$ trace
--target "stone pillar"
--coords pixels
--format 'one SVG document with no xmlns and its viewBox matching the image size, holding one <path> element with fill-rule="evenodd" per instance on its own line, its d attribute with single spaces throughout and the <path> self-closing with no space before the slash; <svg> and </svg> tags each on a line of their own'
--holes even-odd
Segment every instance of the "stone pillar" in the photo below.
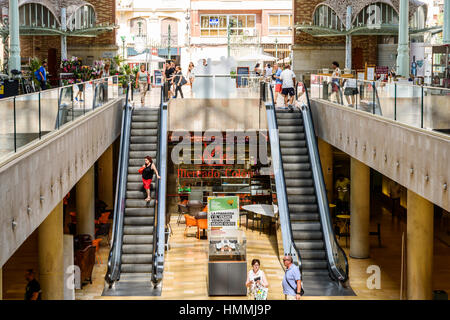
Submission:
<svg viewBox="0 0 450 320">
<path fill-rule="evenodd" d="M 76 202 L 77 224 L 77 234 L 90 234 L 94 239 L 95 233 L 95 208 L 94 169 L 93 165 L 86 173 L 78 182 L 76 185 Z"/>
<path fill-rule="evenodd" d="M 46 218 L 39 227 L 38 232 L 39 277 L 39 281 L 41 286 L 43 300 L 60 300 L 64 299 L 64 286 L 63 275 L 64 271 L 63 254 L 63 203 L 61 201 Z"/>
<path fill-rule="evenodd" d="M 433 251 L 433 241 L 434 237 L 433 232 L 433 218 L 434 212 L 432 203 L 411 191 L 407 189 L 407 228 L 406 261 L 406 273 L 407 295 L 407 300 L 417 300 L 432 299 Z"/>
<path fill-rule="evenodd" d="M 67 38 L 65 34 L 64 34 L 62 35 L 61 36 L 61 60 L 63 60 L 67 59 Z M 67 29 L 66 16 L 66 8 L 61 8 L 61 30 L 65 33 Z"/>
<path fill-rule="evenodd" d="M 332 146 L 320 138 L 318 138 L 318 147 L 320 158 L 324 179 L 325 184 L 327 192 L 327 195 L 329 203 L 333 203 L 333 192 L 334 188 L 333 183 L 333 157 Z"/>
<path fill-rule="evenodd" d="M 345 65 L 345 69 L 350 69 L 351 71 L 352 65 L 352 40 L 351 35 L 346 35 L 346 54 Z M 346 29 L 347 31 L 351 29 L 352 6 L 347 6 L 346 23 Z"/>
<path fill-rule="evenodd" d="M 9 73 L 15 69 L 20 71 L 21 69 L 20 45 L 19 28 L 19 15 L 18 0 L 9 0 L 9 24 L 10 46 L 10 55 L 9 59 L 8 68 Z"/>
<path fill-rule="evenodd" d="M 370 211 L 370 168 L 361 162 L 351 157 L 350 198 L 350 220 L 350 256 L 353 258 L 369 258 L 369 233 Z"/>
<path fill-rule="evenodd" d="M 409 0 L 400 0 L 399 21 L 398 44 L 397 69 L 397 74 L 407 78 L 409 77 L 410 70 L 409 53 L 409 23 L 408 19 L 409 13 Z"/>
<path fill-rule="evenodd" d="M 114 206 L 114 186 L 113 179 L 114 181 L 113 172 L 113 145 L 111 145 L 101 156 L 98 161 L 98 198 L 106 203 L 108 208 L 113 210 Z"/>
<path fill-rule="evenodd" d="M 444 0 L 444 14 L 443 37 L 443 44 L 450 44 L 450 0 Z"/>
</svg>

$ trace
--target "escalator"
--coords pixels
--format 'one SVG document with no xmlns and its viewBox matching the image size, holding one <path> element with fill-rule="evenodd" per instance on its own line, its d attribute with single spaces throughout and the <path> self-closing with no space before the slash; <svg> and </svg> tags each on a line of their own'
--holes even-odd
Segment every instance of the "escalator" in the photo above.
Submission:
<svg viewBox="0 0 450 320">
<path fill-rule="evenodd" d="M 347 286 L 348 274 L 348 263 L 344 252 L 336 240 L 331 221 L 326 193 L 309 105 L 309 101 L 291 111 L 280 109 L 276 111 L 273 107 L 273 92 L 271 92 L 272 100 L 267 106 L 269 128 L 271 132 L 271 145 L 275 178 L 283 241 L 284 253 L 293 255 L 294 261 L 300 266 L 306 296 L 339 296 L 354 295 L 353 291 Z"/>
<path fill-rule="evenodd" d="M 161 146 L 165 139 L 160 140 L 163 135 L 160 124 L 165 122 L 165 112 L 161 112 L 161 108 L 133 108 L 127 104 L 123 112 L 121 144 L 115 207 L 114 212 L 114 224 L 113 237 L 105 280 L 104 296 L 153 296 L 162 294 L 159 284 L 162 279 L 162 272 L 164 253 L 164 217 L 158 212 L 165 212 L 165 169 L 161 170 L 165 161 L 165 151 L 163 157 L 160 153 Z M 138 169 L 143 165 L 145 156 L 151 156 L 160 172 L 161 180 L 153 179 L 151 189 L 151 201 L 147 203 L 144 199 L 146 195 Z"/>
</svg>

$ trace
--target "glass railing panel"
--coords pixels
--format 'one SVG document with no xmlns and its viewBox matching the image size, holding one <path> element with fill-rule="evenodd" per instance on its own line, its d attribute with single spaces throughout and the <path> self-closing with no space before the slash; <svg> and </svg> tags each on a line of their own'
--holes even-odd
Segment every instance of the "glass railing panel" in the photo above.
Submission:
<svg viewBox="0 0 450 320">
<path fill-rule="evenodd" d="M 397 82 L 396 85 L 397 89 L 396 98 L 396 117 L 397 121 L 416 127 L 421 127 L 421 118 L 422 88 L 419 86 L 415 86 L 405 83 Z"/>
<path fill-rule="evenodd" d="M 363 111 L 375 114 L 376 112 L 376 94 L 374 84 L 373 82 L 365 81 L 358 81 L 358 89 L 359 93 L 358 94 L 357 109 Z"/>
<path fill-rule="evenodd" d="M 62 118 L 63 114 L 58 112 L 59 92 L 58 88 L 49 90 L 41 91 L 40 96 L 41 94 L 41 137 L 53 131 L 62 125 Z"/>
<path fill-rule="evenodd" d="M 16 137 L 17 149 L 26 145 L 36 139 L 39 139 L 39 94 L 29 94 L 25 95 L 16 96 L 15 106 L 16 112 L 15 122 L 16 124 Z"/>
<path fill-rule="evenodd" d="M 79 117 L 85 114 L 86 111 L 85 108 L 86 99 L 85 101 L 86 87 L 86 83 L 80 83 L 73 86 L 74 93 L 73 106 L 72 116 L 74 120 Z"/>
<path fill-rule="evenodd" d="M 450 89 L 430 87 L 423 87 L 423 127 L 427 129 L 441 130 L 445 132 L 450 133 Z"/>
<path fill-rule="evenodd" d="M 59 88 L 59 123 L 60 127 L 65 124 L 74 120 L 74 114 L 73 110 L 74 106 L 74 86 L 70 85 L 72 86 L 68 86 Z"/>
<path fill-rule="evenodd" d="M 0 99 L 0 159 L 10 155 L 10 153 L 15 151 L 14 146 L 14 122 L 15 124 L 14 115 L 14 97 Z"/>
<path fill-rule="evenodd" d="M 236 76 L 226 75 L 196 75 L 192 88 L 192 98 L 203 99 L 217 99 L 240 98 L 260 98 L 260 83 L 264 81 L 264 77 L 246 76 L 239 76 L 239 81 Z M 184 98 L 191 98 L 189 95 Z"/>
</svg>

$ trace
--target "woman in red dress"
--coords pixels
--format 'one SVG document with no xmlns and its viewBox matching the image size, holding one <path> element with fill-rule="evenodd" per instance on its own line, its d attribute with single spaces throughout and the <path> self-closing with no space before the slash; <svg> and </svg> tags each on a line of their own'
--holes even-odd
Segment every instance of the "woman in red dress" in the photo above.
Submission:
<svg viewBox="0 0 450 320">
<path fill-rule="evenodd" d="M 145 164 L 140 168 L 138 172 L 142 175 L 142 179 L 144 187 L 145 190 L 147 194 L 147 199 L 146 197 L 145 201 L 150 202 L 151 201 L 150 192 L 150 188 L 154 172 L 155 173 L 156 173 L 157 178 L 160 179 L 157 169 L 151 157 L 147 156 L 146 158 L 145 156 Z"/>
</svg>

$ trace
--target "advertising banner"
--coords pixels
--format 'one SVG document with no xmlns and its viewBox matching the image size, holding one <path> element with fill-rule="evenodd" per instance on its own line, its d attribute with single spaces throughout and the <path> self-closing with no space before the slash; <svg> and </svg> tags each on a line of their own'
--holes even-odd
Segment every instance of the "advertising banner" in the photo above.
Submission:
<svg viewBox="0 0 450 320">
<path fill-rule="evenodd" d="M 229 196 L 225 197 L 208 197 L 208 229 L 237 229 L 239 226 L 239 196 Z"/>
</svg>

